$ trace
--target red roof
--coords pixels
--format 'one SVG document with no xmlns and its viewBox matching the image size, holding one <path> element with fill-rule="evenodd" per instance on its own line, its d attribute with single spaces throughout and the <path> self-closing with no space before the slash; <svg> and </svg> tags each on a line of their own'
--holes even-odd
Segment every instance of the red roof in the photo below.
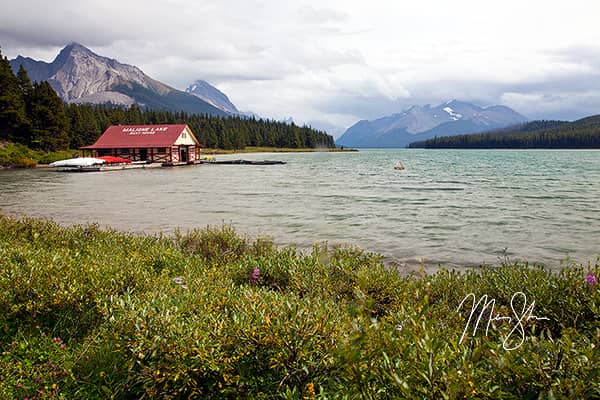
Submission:
<svg viewBox="0 0 600 400">
<path fill-rule="evenodd" d="M 101 149 L 124 148 L 150 148 L 171 147 L 187 126 L 183 124 L 175 125 L 128 125 L 110 126 L 95 143 L 94 145 L 82 147 L 80 149 Z M 197 142 L 195 138 L 192 139 Z"/>
</svg>

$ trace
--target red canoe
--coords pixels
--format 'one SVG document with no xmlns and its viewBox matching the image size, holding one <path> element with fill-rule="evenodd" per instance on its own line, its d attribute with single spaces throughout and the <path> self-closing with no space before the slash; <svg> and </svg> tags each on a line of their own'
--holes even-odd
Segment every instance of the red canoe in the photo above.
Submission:
<svg viewBox="0 0 600 400">
<path fill-rule="evenodd" d="M 98 157 L 98 158 L 104 160 L 106 164 L 121 163 L 131 163 L 131 160 L 119 157 L 107 156 Z"/>
</svg>

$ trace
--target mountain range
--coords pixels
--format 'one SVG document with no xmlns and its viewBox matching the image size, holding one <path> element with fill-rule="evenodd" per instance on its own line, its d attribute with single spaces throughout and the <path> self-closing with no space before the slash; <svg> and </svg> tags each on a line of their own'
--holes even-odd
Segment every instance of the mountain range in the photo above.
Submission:
<svg viewBox="0 0 600 400">
<path fill-rule="evenodd" d="M 336 142 L 339 146 L 354 147 L 373 147 L 377 148 L 388 147 L 405 147 L 413 142 L 424 140 L 438 136 L 449 136 L 486 131 L 522 123 L 528 121 L 526 117 L 507 107 L 498 105 L 483 108 L 470 103 L 455 100 L 451 100 L 434 107 L 429 105 L 419 106 L 413 106 L 403 112 L 384 117 L 373 121 L 362 120 L 346 130 Z"/>
<path fill-rule="evenodd" d="M 22 64 L 32 81 L 47 81 L 65 102 L 101 104 L 108 103 L 128 106 L 134 104 L 154 109 L 221 116 L 250 114 L 241 113 L 225 94 L 204 80 L 196 80 L 183 92 L 148 76 L 139 68 L 97 54 L 79 43 L 71 43 L 62 49 L 54 60 L 50 63 L 21 56 L 9 61 L 15 74 Z M 437 136 L 445 136 L 487 131 L 526 122 L 526 118 L 508 107 L 494 106 L 483 108 L 469 103 L 453 100 L 434 107 L 429 105 L 412 107 L 401 113 L 395 114 L 372 121 L 360 121 L 345 131 L 337 141 L 338 145 L 350 147 L 404 147 L 413 142 L 425 140 Z"/>
<path fill-rule="evenodd" d="M 154 109 L 162 109 L 172 111 L 185 111 L 191 113 L 224 116 L 239 113 L 236 108 L 222 92 L 204 81 L 199 81 L 189 87 L 189 92 L 177 90 L 148 76 L 138 67 L 121 63 L 116 60 L 101 56 L 82 45 L 75 43 L 71 43 L 61 50 L 55 59 L 50 63 L 20 56 L 10 61 L 11 67 L 16 74 L 20 65 L 24 67 L 32 81 L 47 81 L 65 102 L 102 104 L 109 103 L 128 106 L 134 104 Z"/>
</svg>

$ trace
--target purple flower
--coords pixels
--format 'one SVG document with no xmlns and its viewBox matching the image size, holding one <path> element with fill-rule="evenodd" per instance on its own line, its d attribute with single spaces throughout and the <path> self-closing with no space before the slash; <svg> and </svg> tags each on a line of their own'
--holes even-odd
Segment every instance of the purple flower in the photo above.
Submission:
<svg viewBox="0 0 600 400">
<path fill-rule="evenodd" d="M 260 277 L 260 272 L 259 268 L 255 268 L 252 272 L 250 276 L 250 282 L 253 283 L 257 283 Z"/>
<path fill-rule="evenodd" d="M 597 280 L 594 274 L 590 272 L 586 277 L 586 280 L 588 284 L 592 286 L 596 286 L 597 284 Z"/>
<path fill-rule="evenodd" d="M 184 282 L 183 277 L 179 276 L 174 278 L 173 277 L 173 282 L 174 282 L 179 285 L 183 284 Z"/>
</svg>

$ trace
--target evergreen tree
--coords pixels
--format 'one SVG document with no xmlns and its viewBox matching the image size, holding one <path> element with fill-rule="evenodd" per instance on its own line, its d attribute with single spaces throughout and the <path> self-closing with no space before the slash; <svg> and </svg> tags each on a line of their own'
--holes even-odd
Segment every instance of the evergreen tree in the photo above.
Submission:
<svg viewBox="0 0 600 400">
<path fill-rule="evenodd" d="M 13 73 L 8 59 L 0 54 L 0 139 L 10 140 L 24 142 L 20 136 L 22 127 L 27 124 L 27 119 L 24 99 L 17 78 Z"/>
<path fill-rule="evenodd" d="M 17 81 L 22 94 L 25 105 L 26 118 L 22 122 L 21 126 L 19 130 L 20 132 L 19 136 L 21 140 L 17 140 L 23 143 L 29 145 L 31 144 L 31 122 L 30 118 L 31 114 L 31 98 L 33 90 L 33 86 L 29 77 L 26 71 L 21 64 L 17 73 Z"/>
<path fill-rule="evenodd" d="M 69 143 L 68 130 L 69 122 L 66 116 L 62 100 L 58 96 L 49 83 L 44 81 L 44 82 L 34 84 L 31 99 L 32 143 L 32 147 L 46 151 L 51 151 L 68 148 Z"/>
<path fill-rule="evenodd" d="M 18 84 L 21 90 L 24 99 L 26 104 L 27 104 L 29 98 L 33 90 L 33 86 L 31 81 L 26 71 L 22 65 L 20 65 L 19 69 L 16 76 Z"/>
</svg>

